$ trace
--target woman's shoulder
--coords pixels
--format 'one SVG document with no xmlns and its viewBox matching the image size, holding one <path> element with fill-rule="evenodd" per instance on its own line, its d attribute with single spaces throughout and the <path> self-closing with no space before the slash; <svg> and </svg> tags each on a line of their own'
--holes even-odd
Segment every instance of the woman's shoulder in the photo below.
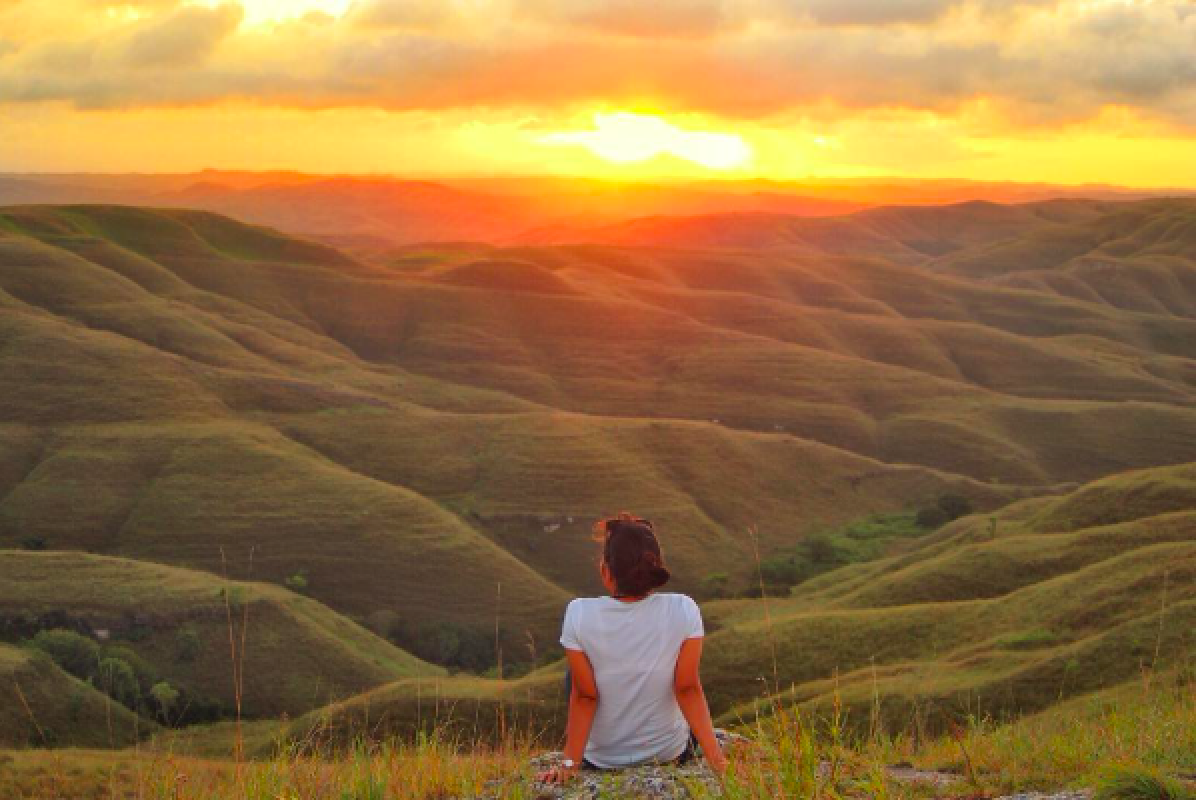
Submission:
<svg viewBox="0 0 1200 800">
<path fill-rule="evenodd" d="M 662 598 L 660 602 L 669 605 L 674 608 L 680 608 L 685 609 L 698 608 L 697 604 L 692 597 L 686 594 L 670 592 L 656 592 L 654 596 Z"/>
</svg>

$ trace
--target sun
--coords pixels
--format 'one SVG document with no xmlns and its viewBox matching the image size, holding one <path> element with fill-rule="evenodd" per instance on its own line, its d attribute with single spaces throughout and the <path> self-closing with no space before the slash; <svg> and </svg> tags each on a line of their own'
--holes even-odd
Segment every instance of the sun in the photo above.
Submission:
<svg viewBox="0 0 1200 800">
<path fill-rule="evenodd" d="M 739 135 L 735 133 L 685 130 L 656 115 L 620 111 L 593 113 L 594 130 L 588 131 L 558 132 L 540 136 L 540 143 L 552 145 L 582 146 L 595 155 L 614 164 L 636 164 L 663 155 L 670 155 L 713 170 L 733 169 L 747 164 L 753 156 L 752 147 Z"/>
</svg>

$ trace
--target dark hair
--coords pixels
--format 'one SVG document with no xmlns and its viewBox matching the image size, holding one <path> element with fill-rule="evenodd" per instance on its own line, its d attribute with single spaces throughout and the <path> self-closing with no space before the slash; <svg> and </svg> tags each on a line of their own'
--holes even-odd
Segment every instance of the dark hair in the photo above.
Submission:
<svg viewBox="0 0 1200 800">
<path fill-rule="evenodd" d="M 642 596 L 666 584 L 671 576 L 663 561 L 662 550 L 650 521 L 636 517 L 626 512 L 622 512 L 615 517 L 600 520 L 593 525 L 596 536 L 603 543 L 603 562 L 608 568 L 616 584 L 618 594 L 624 596 Z"/>
</svg>

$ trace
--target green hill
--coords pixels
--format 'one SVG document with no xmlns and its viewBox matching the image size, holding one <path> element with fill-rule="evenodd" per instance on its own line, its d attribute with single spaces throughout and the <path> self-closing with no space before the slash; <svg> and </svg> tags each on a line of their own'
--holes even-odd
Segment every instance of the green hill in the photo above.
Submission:
<svg viewBox="0 0 1200 800">
<path fill-rule="evenodd" d="M 783 701 L 828 706 L 835 689 L 847 707 L 866 708 L 878 695 L 894 720 L 924 705 L 945 709 L 981 708 L 993 713 L 1038 710 L 1066 696 L 1121 683 L 1154 666 L 1189 665 L 1194 652 L 1195 554 L 1194 465 L 1121 475 L 1091 484 L 1065 496 L 1018 503 L 995 514 L 966 517 L 925 538 L 902 543 L 896 555 L 823 575 L 796 588 L 791 598 L 771 602 L 769 627 L 761 607 L 750 601 L 723 602 L 708 607 L 720 629 L 711 639 L 712 695 L 725 700 L 728 719 L 747 711 L 735 702 L 752 694 L 764 664 L 776 662 Z"/>
<path fill-rule="evenodd" d="M 391 250 L 372 261 L 205 212 L 103 206 L 0 208 L 0 550 L 31 588 L 42 584 L 36 565 L 67 558 L 111 597 L 45 596 L 45 610 L 106 621 L 144 598 L 120 599 L 126 580 L 166 586 L 163 570 L 179 567 L 194 591 L 161 599 L 205 620 L 205 641 L 220 637 L 219 573 L 246 582 L 266 638 L 286 629 L 264 652 L 264 664 L 287 664 L 288 677 L 259 672 L 254 714 L 292 712 L 408 674 L 409 657 L 349 620 L 441 664 L 476 669 L 495 660 L 542 663 L 553 655 L 562 608 L 571 595 L 596 592 L 592 519 L 626 507 L 657 520 L 680 591 L 698 591 L 718 572 L 739 590 L 755 583 L 755 548 L 767 557 L 790 551 L 815 533 L 883 513 L 913 512 L 953 493 L 983 513 L 919 541 L 919 548 L 817 577 L 779 604 L 777 622 L 794 656 L 781 676 L 803 702 L 821 702 L 833 666 L 849 688 L 865 665 L 811 637 L 862 624 L 864 641 L 894 633 L 898 650 L 886 651 L 897 687 L 923 663 L 964 692 L 1029 680 L 1115 635 L 1139 640 L 1153 615 L 1106 617 L 1050 648 L 944 651 L 966 631 L 992 630 L 988 617 L 1007 620 L 995 635 L 1026 636 L 1055 582 L 1080 578 L 1079 596 L 1111 578 L 1117 594 L 1142 591 L 1103 571 L 1128 558 L 1126 572 L 1153 583 L 1144 551 L 1181 557 L 1188 510 L 1132 511 L 1187 492 L 1194 475 L 1162 472 L 1109 508 L 1107 475 L 1189 462 L 1194 456 L 1193 201 L 1121 204 L 1086 201 L 879 210 L 825 220 L 751 216 L 642 221 L 604 243 L 507 247 L 432 245 Z M 765 650 L 754 604 L 714 604 L 713 695 L 728 714 L 761 693 Z M 191 675 L 170 660 L 165 637 L 135 649 L 164 673 L 221 698 L 229 673 L 217 658 Z M 445 684 L 466 698 L 527 688 L 529 714 L 555 697 L 555 680 L 537 672 L 517 685 Z M 327 670 L 318 657 L 287 658 L 290 636 L 344 666 Z M 290 580 L 323 606 L 275 588 Z M 1168 580 L 1169 618 L 1183 590 Z M 394 683 L 380 697 L 411 695 Z"/>
<path fill-rule="evenodd" d="M 239 652 L 237 663 L 241 671 L 243 712 L 250 716 L 296 714 L 408 675 L 442 675 L 445 670 L 418 660 L 315 601 L 276 586 L 220 579 L 205 573 L 137 561 L 68 552 L 30 552 L 0 551 L 0 627 L 28 633 L 33 628 L 50 626 L 77 630 L 133 653 L 171 685 L 220 702 L 228 714 L 235 706 L 234 664 L 230 644 L 231 624 Z"/>
<path fill-rule="evenodd" d="M 703 672 L 706 693 L 719 723 L 735 727 L 782 706 L 799 705 L 829 714 L 836 700 L 852 725 L 864 726 L 873 713 L 891 730 L 916 729 L 932 733 L 969 714 L 999 717 L 1039 711 L 1071 697 L 1126 683 L 1149 671 L 1188 673 L 1194 667 L 1195 569 L 1194 465 L 1116 475 L 1062 496 L 1014 504 L 991 515 L 972 515 L 920 539 L 897 542 L 894 555 L 831 572 L 798 586 L 787 599 L 721 601 L 704 604 L 708 627 Z M 409 678 L 310 714 L 294 722 L 288 734 L 302 742 L 323 734 L 347 742 L 366 732 L 378 736 L 440 726 L 468 739 L 496 734 L 502 724 L 557 736 L 564 711 L 561 663 L 507 682 L 464 677 Z M 1047 524 L 1046 510 L 1122 508 L 1122 522 L 1077 517 L 1075 524 Z"/>
<path fill-rule="evenodd" d="M 130 745 L 157 729 L 154 722 L 141 718 L 88 684 L 75 678 L 58 668 L 46 655 L 0 643 L 0 716 L 0 747 L 61 746 L 118 748 Z"/>
</svg>

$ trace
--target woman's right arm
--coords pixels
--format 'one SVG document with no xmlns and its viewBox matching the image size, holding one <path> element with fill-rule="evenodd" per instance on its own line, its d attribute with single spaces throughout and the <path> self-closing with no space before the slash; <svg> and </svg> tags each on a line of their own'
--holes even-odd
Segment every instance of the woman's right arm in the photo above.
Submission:
<svg viewBox="0 0 1200 800">
<path fill-rule="evenodd" d="M 589 738 L 598 703 L 598 693 L 591 664 L 585 653 L 569 649 L 565 651 L 572 678 L 572 689 L 569 704 L 564 757 L 574 762 L 577 766 L 582 762 L 585 748 Z"/>
<path fill-rule="evenodd" d="M 700 680 L 699 671 L 703 642 L 703 637 L 693 637 L 685 640 L 681 647 L 675 670 L 674 690 L 677 702 L 693 734 L 698 741 L 710 766 L 719 773 L 726 769 L 726 759 L 715 734 L 708 705 Z"/>
</svg>

